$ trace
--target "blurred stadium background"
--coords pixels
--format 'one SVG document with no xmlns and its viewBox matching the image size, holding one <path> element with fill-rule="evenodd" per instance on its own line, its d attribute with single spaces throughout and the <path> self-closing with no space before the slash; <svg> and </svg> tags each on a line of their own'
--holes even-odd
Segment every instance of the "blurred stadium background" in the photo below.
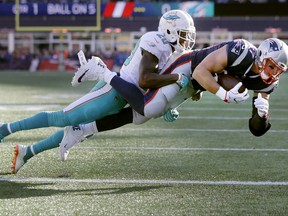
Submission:
<svg viewBox="0 0 288 216">
<path fill-rule="evenodd" d="M 153 1 L 143 0 L 127 1 L 73 0 L 35 0 L 0 0 L 0 70 L 61 71 L 73 71 L 78 64 L 76 54 L 80 49 L 84 50 L 87 56 L 97 55 L 104 59 L 109 67 L 117 71 L 139 37 L 147 31 L 157 30 L 159 19 L 164 12 L 171 9 L 184 9 L 193 16 L 197 30 L 196 48 L 200 48 L 235 38 L 246 38 L 257 46 L 263 38 L 276 37 L 288 42 L 288 7 L 287 0 L 230 0 L 198 1 Z"/>
</svg>

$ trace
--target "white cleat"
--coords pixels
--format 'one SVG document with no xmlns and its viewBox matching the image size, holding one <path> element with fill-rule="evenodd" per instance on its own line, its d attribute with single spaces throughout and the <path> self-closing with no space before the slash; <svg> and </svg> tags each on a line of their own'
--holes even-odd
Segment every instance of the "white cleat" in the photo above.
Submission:
<svg viewBox="0 0 288 216">
<path fill-rule="evenodd" d="M 85 140 L 84 132 L 83 131 L 81 127 L 81 125 L 77 126 L 68 126 L 64 128 L 64 135 L 62 140 L 60 144 L 60 159 L 63 161 L 67 160 L 68 155 L 69 153 L 69 149 L 76 145 Z"/>
<path fill-rule="evenodd" d="M 91 81 L 100 80 L 104 80 L 104 73 L 107 72 L 105 71 L 110 72 L 105 63 L 98 57 L 93 56 L 91 59 L 89 59 L 87 63 L 80 66 L 74 76 L 71 83 L 73 87 L 77 86 L 84 81 Z"/>
<path fill-rule="evenodd" d="M 24 160 L 24 156 L 26 155 L 27 151 L 27 147 L 22 145 L 16 145 L 14 148 L 14 155 L 12 161 L 12 174 L 16 174 L 19 170 L 27 161 Z"/>
</svg>

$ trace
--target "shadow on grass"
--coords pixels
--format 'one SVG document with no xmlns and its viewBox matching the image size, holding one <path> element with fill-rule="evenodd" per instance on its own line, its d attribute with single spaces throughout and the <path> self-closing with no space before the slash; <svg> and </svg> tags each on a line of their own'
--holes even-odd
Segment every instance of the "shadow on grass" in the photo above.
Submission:
<svg viewBox="0 0 288 216">
<path fill-rule="evenodd" d="M 9 181 L 3 180 L 5 181 L 0 181 L 0 199 L 10 199 L 21 198 L 38 197 L 55 196 L 53 195 L 66 194 L 71 193 L 75 195 L 96 195 L 123 194 L 137 192 L 146 191 L 154 189 L 160 189 L 158 188 L 168 187 L 167 185 L 151 186 L 138 186 L 121 188 L 109 187 L 104 188 L 100 188 L 96 185 L 97 188 L 85 189 L 77 189 L 71 190 L 63 189 L 59 185 L 59 189 L 44 189 L 39 187 L 43 186 L 45 187 L 50 185 L 54 187 L 57 183 L 41 183 L 21 182 L 17 182 Z"/>
<path fill-rule="evenodd" d="M 158 189 L 166 187 L 171 187 L 173 186 L 164 185 L 161 185 L 157 186 L 137 186 L 121 188 L 100 188 L 96 190 L 99 192 L 95 193 L 92 193 L 94 195 L 104 195 L 119 194 L 123 194 L 137 192 L 146 191 L 151 190 Z M 81 195 L 91 195 L 91 193 L 88 194 L 86 192 L 85 194 L 81 193 Z M 101 191 L 103 192 L 100 192 Z"/>
</svg>

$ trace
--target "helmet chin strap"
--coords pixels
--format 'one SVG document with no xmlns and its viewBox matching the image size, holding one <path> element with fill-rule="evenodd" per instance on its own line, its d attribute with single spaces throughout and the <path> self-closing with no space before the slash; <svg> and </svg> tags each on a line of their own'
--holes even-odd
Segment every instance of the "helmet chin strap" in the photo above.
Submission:
<svg viewBox="0 0 288 216">
<path fill-rule="evenodd" d="M 267 75 L 264 71 L 263 69 L 260 74 L 261 78 L 264 80 L 265 80 L 269 79 L 269 75 L 268 77 Z"/>
<path fill-rule="evenodd" d="M 171 46 L 173 47 L 174 51 L 181 53 L 183 51 L 179 46 L 177 42 L 177 40 L 174 42 L 170 42 Z"/>
</svg>

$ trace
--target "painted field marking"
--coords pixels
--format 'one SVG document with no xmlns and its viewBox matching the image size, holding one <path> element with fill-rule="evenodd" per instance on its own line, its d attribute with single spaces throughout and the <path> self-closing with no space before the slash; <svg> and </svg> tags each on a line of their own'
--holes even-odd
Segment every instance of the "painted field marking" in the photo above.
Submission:
<svg viewBox="0 0 288 216">
<path fill-rule="evenodd" d="M 61 104 L 1 104 L 0 106 L 0 110 L 9 110 L 20 109 L 20 108 L 24 110 L 45 109 L 50 108 L 61 107 L 65 107 L 65 105 Z M 239 108 L 231 107 L 221 107 L 223 108 L 215 107 L 192 107 L 194 106 L 189 107 L 185 106 L 187 107 L 181 107 L 177 108 L 178 110 L 195 111 L 221 111 L 219 112 L 228 111 L 247 112 L 251 111 L 251 108 L 246 107 L 248 108 L 243 107 Z M 273 108 L 273 111 L 278 112 L 288 112 L 288 109 L 284 108 Z M 42 98 L 44 97 L 42 96 L 41 96 Z"/>
<path fill-rule="evenodd" d="M 136 179 L 76 179 L 56 178 L 0 178 L 0 181 L 23 182 L 43 182 L 66 183 L 116 183 L 123 184 L 121 183 L 138 184 L 170 184 L 177 185 L 175 184 L 196 185 L 237 185 L 260 186 L 288 186 L 288 182 L 284 182 L 262 181 L 213 181 L 191 180 L 158 180 Z"/>
<path fill-rule="evenodd" d="M 106 149 L 125 150 L 158 150 L 177 151 L 246 151 L 265 152 L 288 152 L 288 149 L 256 149 L 250 148 L 252 149 L 246 148 L 191 148 L 167 147 L 123 147 L 111 147 L 99 146 L 101 147 L 79 146 L 79 145 L 73 148 L 84 149 Z"/>
<path fill-rule="evenodd" d="M 158 133 L 159 131 L 176 132 L 214 132 L 222 132 L 220 133 L 227 132 L 241 132 L 250 133 L 248 129 L 206 129 L 202 129 L 184 128 L 181 129 L 177 128 L 156 128 L 158 129 L 152 128 L 121 128 L 118 130 L 129 131 L 150 131 Z M 287 133 L 288 131 L 288 130 L 269 130 L 268 134 L 269 133 Z"/>
</svg>

